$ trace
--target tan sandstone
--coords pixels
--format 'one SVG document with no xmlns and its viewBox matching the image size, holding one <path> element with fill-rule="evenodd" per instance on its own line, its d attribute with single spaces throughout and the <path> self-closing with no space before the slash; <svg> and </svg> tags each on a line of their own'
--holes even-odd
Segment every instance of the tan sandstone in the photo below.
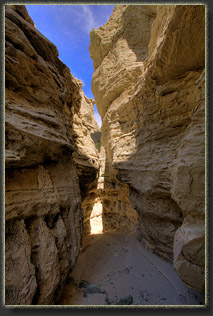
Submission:
<svg viewBox="0 0 213 316">
<path fill-rule="evenodd" d="M 88 99 L 83 95 L 81 82 L 73 77 L 68 68 L 58 57 L 58 52 L 56 47 L 36 29 L 24 6 L 18 5 L 6 6 L 5 19 L 5 158 L 5 217 L 6 223 L 5 252 L 5 305 L 52 305 L 59 298 L 62 289 L 70 272 L 74 267 L 81 245 L 83 226 L 82 196 L 86 189 L 83 178 L 87 176 L 87 183 L 93 182 L 99 169 L 98 152 L 91 137 L 93 133 L 99 132 L 98 126 L 93 117 L 93 101 Z M 85 125 L 89 118 L 91 124 Z"/>
<path fill-rule="evenodd" d="M 148 248 L 173 263 L 175 268 L 185 284 L 190 288 L 202 291 L 204 287 L 205 267 L 205 111 L 205 5 L 117 5 L 106 25 L 91 31 L 90 53 L 94 64 L 94 72 L 92 82 L 92 89 L 98 109 L 103 121 L 102 132 L 102 145 L 105 149 L 109 168 L 115 177 L 129 186 L 132 207 L 138 212 L 139 218 L 137 228 L 138 236 Z"/>
<path fill-rule="evenodd" d="M 68 68 L 58 57 L 57 48 L 36 29 L 24 6 L 19 5 L 6 6 L 5 25 L 5 192 L 5 305 L 53 305 L 59 300 L 64 286 L 74 267 L 81 248 L 83 234 L 96 233 L 120 231 L 122 235 L 134 228 L 138 239 L 148 248 L 172 263 L 186 287 L 200 291 L 204 290 L 205 264 L 205 5 L 116 5 L 107 23 L 98 29 L 92 30 L 90 52 L 94 65 L 92 88 L 95 100 L 89 99 L 83 94 L 81 81 L 73 77 Z M 101 132 L 101 150 L 97 151 L 100 141 L 100 130 L 94 118 L 93 107 L 95 101 L 103 120 Z"/>
</svg>

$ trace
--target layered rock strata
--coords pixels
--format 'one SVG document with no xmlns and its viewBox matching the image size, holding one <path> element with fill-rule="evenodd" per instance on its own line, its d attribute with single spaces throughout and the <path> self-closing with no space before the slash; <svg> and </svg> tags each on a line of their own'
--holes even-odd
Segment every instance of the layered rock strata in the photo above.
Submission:
<svg viewBox="0 0 213 316">
<path fill-rule="evenodd" d="M 129 186 L 131 204 L 140 217 L 137 226 L 138 238 L 142 239 L 148 248 L 168 260 L 174 262 L 174 266 L 184 283 L 190 288 L 203 291 L 204 287 L 205 245 L 205 5 L 119 5 L 114 7 L 114 11 L 106 24 L 98 29 L 92 30 L 91 35 L 90 53 L 95 67 L 92 82 L 92 89 L 99 112 L 102 118 L 102 144 L 105 148 L 107 161 L 114 176 Z"/>
<path fill-rule="evenodd" d="M 12 5 L 5 8 L 5 81 L 6 85 L 5 94 L 5 221 L 5 301 L 6 305 L 27 305 L 31 304 L 50 305 L 55 303 L 70 272 L 73 268 L 81 246 L 83 223 L 82 196 L 81 187 L 85 191 L 84 177 L 87 177 L 87 182 L 92 182 L 95 178 L 99 167 L 98 154 L 91 136 L 95 132 L 99 132 L 93 121 L 92 102 L 83 95 L 81 82 L 73 77 L 69 70 L 58 57 L 58 52 L 56 47 L 36 29 L 24 6 Z M 85 109 L 91 121 L 90 127 L 86 126 Z"/>
</svg>

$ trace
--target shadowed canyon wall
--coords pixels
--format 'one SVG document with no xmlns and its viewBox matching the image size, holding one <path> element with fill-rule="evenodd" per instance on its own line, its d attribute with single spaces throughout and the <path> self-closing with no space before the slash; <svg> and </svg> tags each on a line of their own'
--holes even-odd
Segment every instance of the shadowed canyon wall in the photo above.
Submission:
<svg viewBox="0 0 213 316">
<path fill-rule="evenodd" d="M 70 272 L 74 267 L 81 245 L 83 223 L 82 196 L 86 193 L 87 185 L 95 179 L 99 167 L 98 152 L 90 135 L 101 133 L 93 117 L 93 101 L 83 95 L 81 82 L 73 77 L 69 70 L 58 57 L 58 52 L 56 47 L 36 29 L 24 6 L 6 6 L 5 19 L 5 79 L 6 83 L 5 98 L 5 213 L 6 224 L 5 229 L 6 236 L 5 249 L 5 304 L 10 305 L 41 304 L 54 304 Z"/>
<path fill-rule="evenodd" d="M 106 24 L 98 29 L 91 30 L 90 56 L 93 60 L 94 70 L 92 82 L 92 89 L 99 112 L 102 118 L 102 145 L 105 149 L 111 185 L 114 178 L 129 186 L 131 205 L 138 212 L 137 237 L 144 242 L 148 248 L 168 260 L 174 262 L 174 266 L 184 283 L 191 289 L 204 290 L 205 238 L 205 5 L 120 5 L 114 7 L 114 11 Z"/>
</svg>

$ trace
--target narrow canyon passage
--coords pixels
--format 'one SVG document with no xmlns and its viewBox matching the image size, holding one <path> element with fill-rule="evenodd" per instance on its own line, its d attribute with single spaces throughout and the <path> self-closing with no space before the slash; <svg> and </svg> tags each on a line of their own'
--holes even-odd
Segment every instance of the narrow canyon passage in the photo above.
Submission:
<svg viewBox="0 0 213 316">
<path fill-rule="evenodd" d="M 201 292 L 190 290 L 186 288 L 174 270 L 173 265 L 163 260 L 158 256 L 147 250 L 136 238 L 134 231 L 126 231 L 124 232 L 107 232 L 103 234 L 91 234 L 86 236 L 83 240 L 82 248 L 75 267 L 69 279 L 69 283 L 65 287 L 61 298 L 58 304 L 61 305 L 197 305 L 204 304 L 204 298 Z"/>
<path fill-rule="evenodd" d="M 36 28 L 24 5 L 6 5 L 5 10 L 5 292 L 4 302 L 6 306 L 23 306 L 30 305 L 45 306 L 128 305 L 132 306 L 185 305 L 204 308 L 207 303 L 206 254 L 207 238 L 205 228 L 206 221 L 205 118 L 205 79 L 205 5 L 115 5 L 112 13 L 105 24 L 90 31 L 89 53 L 93 63 L 93 71 L 91 86 L 94 99 L 84 94 L 82 81 L 74 77 L 72 70 L 60 59 L 57 47 Z M 96 105 L 102 120 L 101 130 L 94 116 L 94 105 Z"/>
<path fill-rule="evenodd" d="M 99 155 L 100 167 L 97 179 L 91 186 L 91 191 L 89 191 L 83 203 L 85 215 L 84 213 L 84 231 L 81 249 L 74 269 L 68 278 L 68 282 L 64 288 L 60 299 L 57 305 L 174 305 L 200 305 L 204 304 L 204 293 L 197 291 L 187 289 L 175 271 L 173 264 L 168 262 L 145 248 L 145 244 L 141 240 L 140 231 L 137 231 L 138 214 L 132 209 L 127 195 L 126 200 L 116 204 L 109 198 L 112 191 L 112 171 L 106 160 L 105 150 L 102 146 Z M 119 186 L 119 182 L 114 178 L 113 191 L 113 198 L 118 201 L 122 200 L 122 196 L 124 188 Z M 105 207 L 107 198 L 107 206 L 116 207 L 112 211 L 114 216 L 109 216 L 109 211 Z M 126 216 L 124 209 L 127 207 L 129 214 L 132 218 Z"/>
</svg>

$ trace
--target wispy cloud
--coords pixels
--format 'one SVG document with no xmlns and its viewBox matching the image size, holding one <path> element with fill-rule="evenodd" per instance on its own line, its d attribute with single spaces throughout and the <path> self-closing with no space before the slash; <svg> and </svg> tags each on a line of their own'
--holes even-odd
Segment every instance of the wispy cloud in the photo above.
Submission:
<svg viewBox="0 0 213 316">
<path fill-rule="evenodd" d="M 82 7 L 84 15 L 83 16 L 84 22 L 85 20 L 84 27 L 86 32 L 89 33 L 93 28 L 97 28 L 98 26 L 97 22 L 96 22 L 92 11 L 89 6 L 85 5 L 80 6 Z"/>
<path fill-rule="evenodd" d="M 89 5 L 61 5 L 59 6 L 55 6 L 55 8 L 53 8 L 57 10 L 57 20 L 61 22 L 61 26 L 64 30 L 67 29 L 70 31 L 65 34 L 71 36 L 72 30 L 71 26 L 75 25 L 79 25 L 77 27 L 86 33 L 90 33 L 91 29 L 99 27 L 99 25 L 96 20 L 93 11 L 90 7 Z M 76 28 L 75 31 L 76 33 Z"/>
<path fill-rule="evenodd" d="M 95 113 L 94 114 L 95 118 L 100 128 L 101 128 L 102 124 L 102 120 L 101 120 L 100 116 Z"/>
<path fill-rule="evenodd" d="M 101 117 L 98 112 L 97 107 L 98 106 L 94 105 L 94 116 L 100 128 L 102 126 L 102 122 Z"/>
</svg>

